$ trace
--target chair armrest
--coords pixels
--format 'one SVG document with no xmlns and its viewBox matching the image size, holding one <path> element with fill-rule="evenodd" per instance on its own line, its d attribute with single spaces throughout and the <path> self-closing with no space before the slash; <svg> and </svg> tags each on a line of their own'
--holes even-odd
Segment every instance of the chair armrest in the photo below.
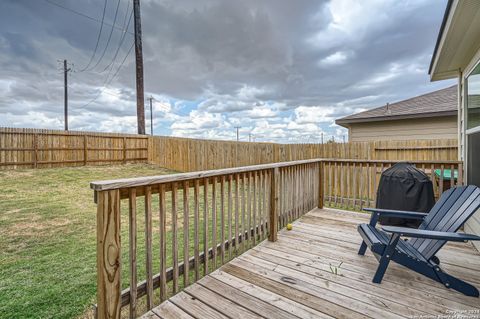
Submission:
<svg viewBox="0 0 480 319">
<path fill-rule="evenodd" d="M 471 240 L 480 240 L 480 236 L 469 234 L 450 232 L 446 232 L 426 230 L 415 229 L 402 227 L 388 226 L 383 226 L 382 229 L 386 232 L 394 234 L 398 234 L 402 236 L 417 238 L 423 238 L 443 240 L 450 241 L 457 241 L 459 242 Z"/>
<path fill-rule="evenodd" d="M 407 211 L 391 210 L 387 209 L 375 208 L 364 208 L 364 211 L 366 211 L 379 214 L 382 216 L 389 217 L 398 217 L 408 219 L 423 219 L 429 214 L 419 212 Z"/>
</svg>

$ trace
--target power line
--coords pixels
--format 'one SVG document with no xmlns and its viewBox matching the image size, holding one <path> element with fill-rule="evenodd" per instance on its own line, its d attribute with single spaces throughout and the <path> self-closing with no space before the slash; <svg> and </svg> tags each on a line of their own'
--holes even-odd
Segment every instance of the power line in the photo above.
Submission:
<svg viewBox="0 0 480 319">
<path fill-rule="evenodd" d="M 101 23 L 100 28 L 98 34 L 96 43 L 95 48 L 91 57 L 88 63 L 83 69 L 79 70 L 79 72 L 81 72 L 85 71 L 89 67 L 93 60 L 96 54 L 100 40 L 103 28 L 105 15 L 107 4 L 107 0 L 104 0 L 104 5 L 103 10 Z"/>
<path fill-rule="evenodd" d="M 95 22 L 100 23 L 102 21 L 98 19 L 88 15 L 84 13 L 68 7 L 50 0 L 43 0 L 46 2 L 50 4 L 70 12 L 88 19 Z M 124 31 L 124 29 L 119 27 L 115 25 L 113 25 L 107 22 L 103 23 L 107 26 L 112 26 L 116 29 L 120 31 Z M 131 32 L 127 32 L 131 35 L 133 35 L 133 33 Z"/>
<path fill-rule="evenodd" d="M 114 29 L 114 27 L 113 27 L 115 24 L 117 19 L 119 6 L 120 4 L 120 0 L 117 0 L 117 4 L 115 13 L 114 18 L 113 24 L 111 28 L 110 33 L 108 37 L 107 42 L 102 53 L 100 57 L 96 63 L 91 69 L 93 69 L 97 67 L 102 60 L 105 55 L 106 51 L 109 46 Z"/>
<path fill-rule="evenodd" d="M 130 16 L 128 22 L 128 23 L 125 28 L 126 16 L 125 17 L 124 28 L 124 32 L 114 55 L 111 61 L 110 62 L 100 73 L 105 72 L 116 60 L 116 59 L 121 47 L 122 46 L 129 28 L 133 14 L 133 8 L 130 12 Z M 128 4 L 130 3 L 129 1 Z"/>
<path fill-rule="evenodd" d="M 118 74 L 120 70 L 123 66 L 127 58 L 132 50 L 134 46 L 134 42 L 133 41 L 131 46 L 118 68 L 112 77 L 108 81 L 108 76 L 104 83 L 103 87 L 97 95 L 90 101 L 82 106 L 78 107 L 81 108 L 82 108 L 86 107 L 91 104 L 98 99 L 105 90 L 106 88 L 113 80 Z"/>
</svg>

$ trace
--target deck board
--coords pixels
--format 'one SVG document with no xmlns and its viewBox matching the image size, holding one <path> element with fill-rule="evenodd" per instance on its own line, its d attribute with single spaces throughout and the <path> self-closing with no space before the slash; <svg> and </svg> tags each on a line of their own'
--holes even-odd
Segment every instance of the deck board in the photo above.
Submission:
<svg viewBox="0 0 480 319">
<path fill-rule="evenodd" d="M 410 318 L 414 316 L 441 315 L 453 310 L 464 310 L 480 309 L 480 300 L 446 289 L 442 285 L 392 262 L 381 285 L 373 284 L 371 280 L 378 264 L 371 252 L 359 257 L 357 253 L 361 239 L 356 230 L 357 224 L 368 221 L 368 215 L 330 209 L 315 209 L 293 223 L 293 231 L 279 231 L 277 242 L 264 241 L 187 288 L 144 315 L 144 318 L 278 318 L 284 319 L 307 318 Z M 470 243 L 455 243 L 446 245 L 439 255 L 442 267 L 448 272 L 480 287 L 480 255 Z"/>
</svg>

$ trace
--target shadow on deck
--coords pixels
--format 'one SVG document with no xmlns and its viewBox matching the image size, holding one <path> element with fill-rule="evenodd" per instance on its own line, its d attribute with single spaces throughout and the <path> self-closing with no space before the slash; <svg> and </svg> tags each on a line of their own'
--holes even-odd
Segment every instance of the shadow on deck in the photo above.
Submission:
<svg viewBox="0 0 480 319">
<path fill-rule="evenodd" d="M 379 263 L 369 251 L 365 256 L 356 255 L 361 241 L 356 229 L 357 224 L 367 221 L 368 215 L 330 209 L 314 209 L 293 223 L 293 231 L 281 230 L 275 243 L 264 241 L 166 301 L 141 318 L 366 318 L 399 318 L 403 317 L 435 318 L 439 315 L 451 316 L 462 315 L 466 318 L 480 318 L 480 302 L 478 298 L 468 297 L 447 289 L 440 284 L 394 263 L 389 267 L 381 285 L 370 282 Z M 450 243 L 442 249 L 438 255 L 444 270 L 479 287 L 480 283 L 480 255 L 470 243 Z"/>
</svg>

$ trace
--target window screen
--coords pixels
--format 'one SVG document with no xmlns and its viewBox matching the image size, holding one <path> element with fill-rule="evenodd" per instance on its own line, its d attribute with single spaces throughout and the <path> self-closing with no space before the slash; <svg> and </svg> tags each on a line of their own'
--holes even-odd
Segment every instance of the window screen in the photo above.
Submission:
<svg viewBox="0 0 480 319">
<path fill-rule="evenodd" d="M 468 184 L 472 184 L 480 187 L 480 132 L 467 135 L 468 141 L 467 140 L 468 145 L 467 162 L 468 167 L 467 168 L 467 180 Z"/>
</svg>

